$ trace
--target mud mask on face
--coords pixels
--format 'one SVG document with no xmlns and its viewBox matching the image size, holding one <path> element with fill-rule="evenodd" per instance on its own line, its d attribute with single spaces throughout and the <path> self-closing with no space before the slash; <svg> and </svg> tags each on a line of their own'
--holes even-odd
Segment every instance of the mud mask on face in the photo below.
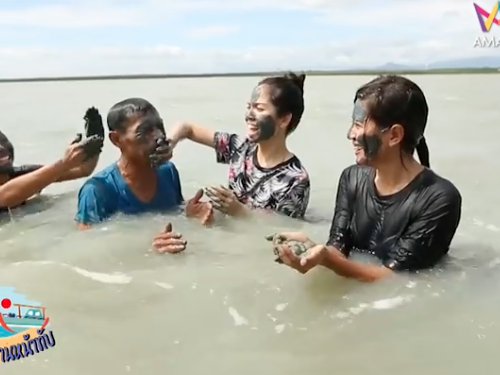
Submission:
<svg viewBox="0 0 500 375">
<path fill-rule="evenodd" d="M 157 143 L 166 140 L 166 138 L 162 120 L 157 117 L 145 117 L 137 127 L 136 132 L 136 136 L 140 143 L 149 148 L 153 147 L 154 148 Z"/>
<path fill-rule="evenodd" d="M 137 128 L 136 133 L 139 140 L 148 147 L 148 156 L 151 166 L 155 168 L 159 166 L 163 161 L 162 155 L 168 154 L 170 147 L 170 142 L 166 137 L 163 122 L 160 118 L 154 117 L 150 118 L 145 118 Z"/>
<path fill-rule="evenodd" d="M 261 87 L 257 86 L 253 91 L 250 100 L 250 109 L 246 116 L 246 121 L 255 122 L 259 132 L 258 138 L 253 141 L 256 142 L 265 141 L 270 139 L 275 133 L 276 129 L 276 123 L 272 116 L 268 115 L 260 115 L 255 112 L 254 106 L 260 97 L 261 93 Z"/>
<path fill-rule="evenodd" d="M 380 134 L 372 134 L 368 135 L 364 134 L 357 137 L 355 141 L 363 150 L 366 158 L 371 159 L 375 157 L 378 153 L 381 147 L 382 143 L 381 139 Z M 359 100 L 357 100 L 354 105 L 352 117 L 352 123 L 366 124 L 368 120 L 368 113 L 364 108 Z M 388 129 L 383 129 L 382 133 L 386 131 Z"/>
</svg>

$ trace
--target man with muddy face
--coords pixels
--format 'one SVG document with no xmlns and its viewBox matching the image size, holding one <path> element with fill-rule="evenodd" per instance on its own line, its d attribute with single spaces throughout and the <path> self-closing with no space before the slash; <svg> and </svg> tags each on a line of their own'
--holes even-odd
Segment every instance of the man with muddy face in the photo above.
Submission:
<svg viewBox="0 0 500 375">
<path fill-rule="evenodd" d="M 107 120 L 110 141 L 121 151 L 119 159 L 86 181 L 81 188 L 78 195 L 78 210 L 75 220 L 80 229 L 87 229 L 106 220 L 117 213 L 133 215 L 149 212 L 172 212 L 184 208 L 186 216 L 199 218 L 203 224 L 208 224 L 211 219 L 212 209 L 209 205 L 199 202 L 200 192 L 191 199 L 184 202 L 178 169 L 170 160 L 172 156 L 172 148 L 166 136 L 162 119 L 157 109 L 148 101 L 142 98 L 128 98 L 117 103 L 108 111 Z M 154 237 L 153 248 L 160 253 L 174 253 L 182 251 L 186 248 L 186 241 L 182 239 L 180 234 L 173 232 L 172 225 L 167 223 L 158 235 Z"/>
<path fill-rule="evenodd" d="M 162 164 L 171 159 L 172 154 L 169 140 L 166 137 L 163 122 L 159 116 L 153 115 L 141 117 L 131 120 L 130 124 L 125 131 L 119 132 L 115 132 L 112 136 L 112 142 L 130 159 L 138 163 L 149 164 L 152 168 L 157 168 Z"/>
</svg>

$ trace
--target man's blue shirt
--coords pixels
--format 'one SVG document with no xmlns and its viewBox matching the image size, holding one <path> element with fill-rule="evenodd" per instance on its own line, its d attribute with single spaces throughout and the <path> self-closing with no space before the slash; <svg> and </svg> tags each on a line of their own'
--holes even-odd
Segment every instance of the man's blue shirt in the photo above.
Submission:
<svg viewBox="0 0 500 375">
<path fill-rule="evenodd" d="M 156 169 L 157 176 L 158 176 L 156 193 L 153 199 L 147 203 L 142 202 L 138 199 L 127 185 L 120 172 L 116 163 L 114 163 L 92 177 L 84 183 L 79 192 L 78 197 L 78 210 L 75 219 L 77 222 L 85 224 L 95 224 L 103 221 L 116 213 L 135 214 L 150 212 L 162 212 L 174 209 L 183 203 L 183 199 L 179 174 L 177 169 L 174 164 L 170 162 L 166 162 Z"/>
</svg>

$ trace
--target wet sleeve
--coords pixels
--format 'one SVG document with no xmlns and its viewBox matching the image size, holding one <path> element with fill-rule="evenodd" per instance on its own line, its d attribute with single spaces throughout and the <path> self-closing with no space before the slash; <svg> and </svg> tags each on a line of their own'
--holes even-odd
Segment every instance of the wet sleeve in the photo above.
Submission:
<svg viewBox="0 0 500 375">
<path fill-rule="evenodd" d="M 276 206 L 276 212 L 283 214 L 292 218 L 304 218 L 309 202 L 310 190 L 310 182 L 309 178 L 297 178 L 290 186 L 281 193 Z"/>
<path fill-rule="evenodd" d="M 92 179 L 90 179 L 84 183 L 79 192 L 78 197 L 78 204 L 77 213 L 75 219 L 78 223 L 87 224 L 96 224 L 101 222 L 107 218 L 113 213 L 107 200 L 110 198 L 107 194 L 104 184 Z"/>
<path fill-rule="evenodd" d="M 326 244 L 335 248 L 342 252 L 346 257 L 349 256 L 352 246 L 351 235 L 350 231 L 351 213 L 350 205 L 352 192 L 353 188 L 350 174 L 352 169 L 348 168 L 343 171 L 339 180 L 335 205 L 334 214 L 331 225 L 329 238 Z"/>
<path fill-rule="evenodd" d="M 216 154 L 216 159 L 218 163 L 225 164 L 229 164 L 232 157 L 238 149 L 242 142 L 241 138 L 237 134 L 233 134 L 225 132 L 216 132 L 214 136 L 214 146 Z"/>
<path fill-rule="evenodd" d="M 445 191 L 439 192 L 429 199 L 429 203 L 418 212 L 416 216 L 408 227 L 389 252 L 389 257 L 382 263 L 388 268 L 395 271 L 416 271 L 434 266 L 447 252 L 460 222 L 462 198 L 458 190 L 450 188 Z"/>
<path fill-rule="evenodd" d="M 15 178 L 35 171 L 43 167 L 43 165 L 33 164 L 29 164 L 31 165 L 23 165 L 15 167 L 13 167 L 12 171 L 10 174 L 10 178 Z"/>
</svg>

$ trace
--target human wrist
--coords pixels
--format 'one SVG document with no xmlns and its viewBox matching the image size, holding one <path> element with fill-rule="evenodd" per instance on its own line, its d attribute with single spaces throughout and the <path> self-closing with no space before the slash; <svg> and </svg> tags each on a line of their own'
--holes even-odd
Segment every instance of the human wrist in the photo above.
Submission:
<svg viewBox="0 0 500 375">
<path fill-rule="evenodd" d="M 54 171 L 65 172 L 68 170 L 69 170 L 72 168 L 70 162 L 67 160 L 63 158 L 62 158 L 53 163 L 51 166 Z"/>
<path fill-rule="evenodd" d="M 342 253 L 336 248 L 332 246 L 325 245 L 323 250 L 324 254 L 323 258 L 322 263 L 323 266 L 328 267 L 338 263 L 339 259 L 344 257 Z"/>
<path fill-rule="evenodd" d="M 174 146 L 179 142 L 189 137 L 189 128 L 190 130 L 189 124 L 185 122 L 182 122 L 177 124 L 174 128 L 171 133 L 171 135 L 169 138 L 173 145 Z"/>
<path fill-rule="evenodd" d="M 234 216 L 240 217 L 244 217 L 249 215 L 251 213 L 251 209 L 246 205 L 243 203 L 239 202 L 238 207 L 236 211 Z"/>
</svg>

